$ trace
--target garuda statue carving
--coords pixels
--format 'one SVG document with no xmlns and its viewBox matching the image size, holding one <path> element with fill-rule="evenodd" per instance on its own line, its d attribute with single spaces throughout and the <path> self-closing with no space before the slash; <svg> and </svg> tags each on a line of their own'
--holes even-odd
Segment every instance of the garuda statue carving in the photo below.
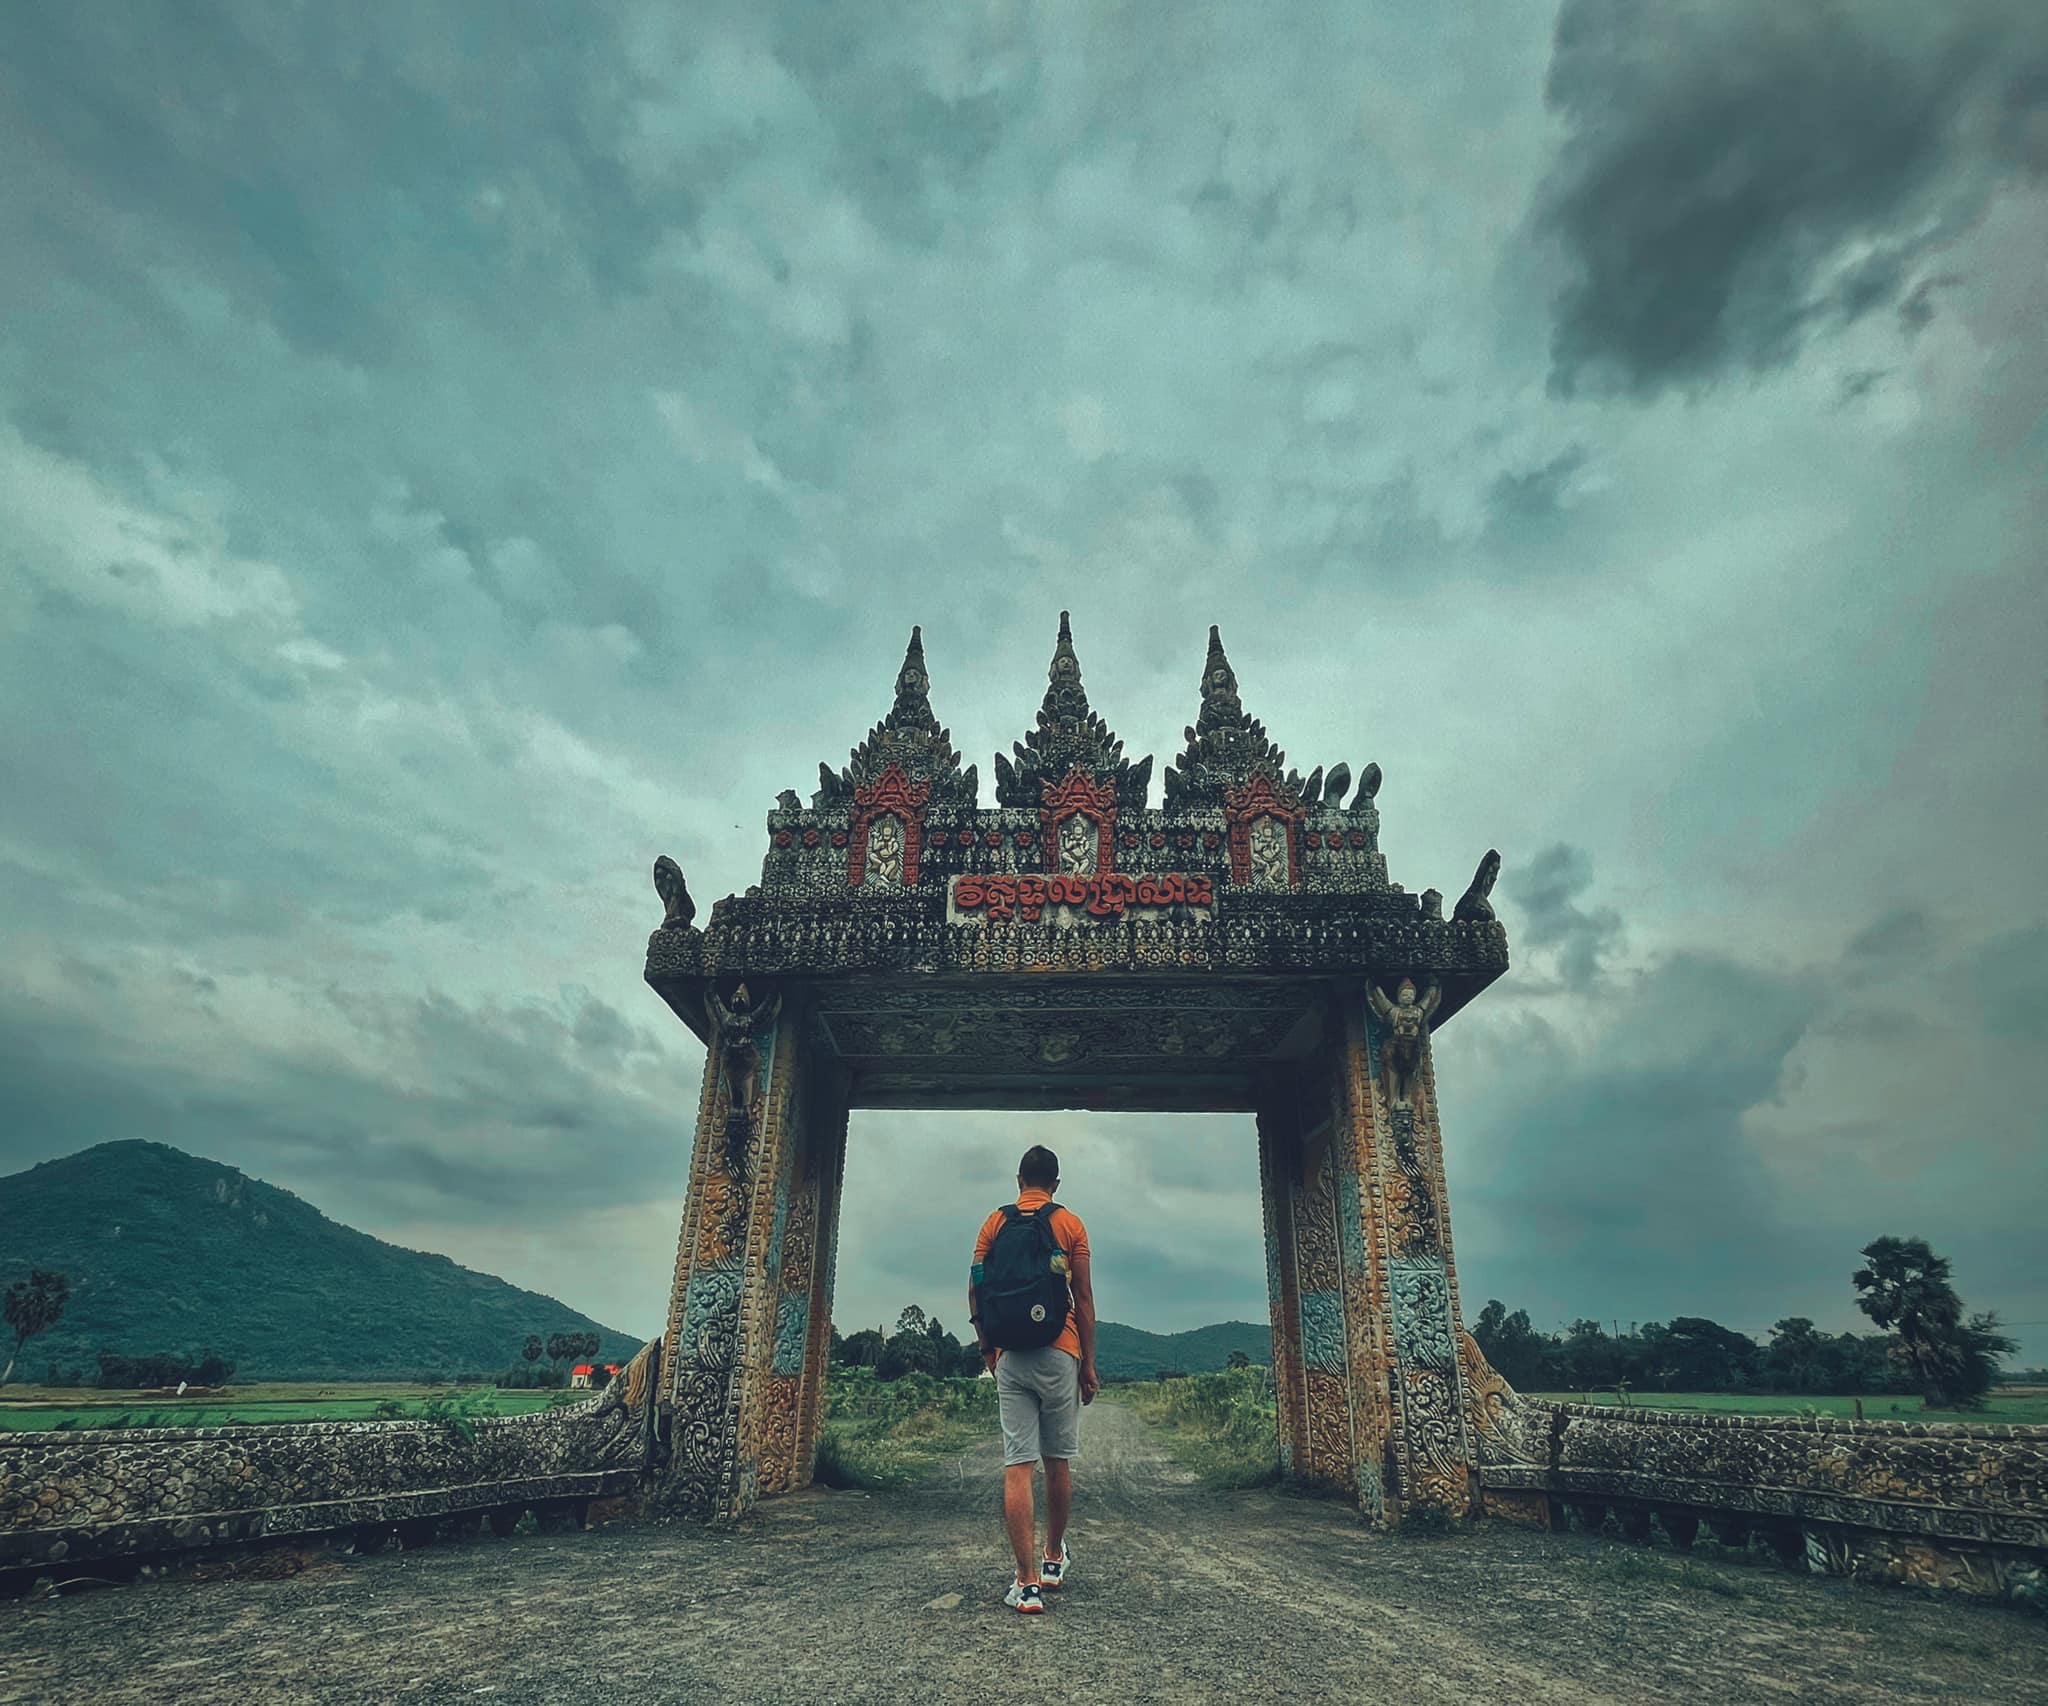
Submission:
<svg viewBox="0 0 2048 1706">
<path fill-rule="evenodd" d="M 729 1161 L 737 1165 L 751 1134 L 758 1095 L 761 1060 L 758 1038 L 773 1026 L 782 1002 L 779 993 L 756 1005 L 743 982 L 735 990 L 730 1004 L 722 1000 L 713 988 L 705 996 L 707 1013 L 717 1027 L 717 1046 L 728 1100 L 726 1138 Z"/>
<path fill-rule="evenodd" d="M 1410 1093 L 1421 1067 L 1423 1043 L 1430 1019 L 1440 1003 L 1441 988 L 1433 981 L 1419 999 L 1412 979 L 1401 978 L 1391 1002 L 1377 984 L 1368 985 L 1368 1000 L 1375 1015 L 1387 1026 L 1390 1033 L 1383 1051 L 1389 1106 L 1410 1106 Z"/>
</svg>

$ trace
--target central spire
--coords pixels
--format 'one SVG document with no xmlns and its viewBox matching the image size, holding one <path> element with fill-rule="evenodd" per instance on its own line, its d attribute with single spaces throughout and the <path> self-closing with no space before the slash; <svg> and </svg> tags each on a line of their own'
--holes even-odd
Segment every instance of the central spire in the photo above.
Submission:
<svg viewBox="0 0 2048 1706">
<path fill-rule="evenodd" d="M 837 776 L 822 762 L 814 805 L 820 808 L 850 799 L 858 786 L 876 781 L 891 767 L 901 768 L 909 780 L 930 785 L 934 802 L 974 807 L 979 792 L 976 767 L 960 770 L 960 754 L 950 745 L 950 732 L 939 724 L 929 700 L 929 679 L 919 627 L 914 626 L 895 682 L 894 701 L 888 714 L 851 753 L 849 764 Z"/>
<path fill-rule="evenodd" d="M 1168 809 L 1219 802 L 1228 788 L 1245 785 L 1253 776 L 1263 776 L 1278 790 L 1299 801 L 1304 791 L 1299 776 L 1286 770 L 1285 754 L 1270 740 L 1260 722 L 1244 713 L 1236 675 L 1224 650 L 1218 626 L 1212 625 L 1201 685 L 1201 705 L 1196 724 L 1184 730 L 1188 744 L 1177 761 L 1164 772 L 1165 800 Z"/>
<path fill-rule="evenodd" d="M 926 667 L 921 638 L 921 626 L 914 625 L 895 685 L 895 701 L 885 726 L 904 727 L 937 727 L 936 720 L 929 701 L 929 675 Z"/>
<path fill-rule="evenodd" d="M 1123 757 L 1123 743 L 1090 707 L 1072 637 L 1069 613 L 1061 611 L 1055 648 L 1048 670 L 1048 683 L 1033 729 L 1014 745 L 1015 765 L 999 753 L 995 758 L 997 803 L 1004 806 L 1035 807 L 1042 803 L 1044 787 L 1059 782 L 1077 768 L 1113 786 L 1120 807 L 1142 810 L 1148 793 L 1152 762 L 1150 755 L 1135 764 Z"/>
</svg>

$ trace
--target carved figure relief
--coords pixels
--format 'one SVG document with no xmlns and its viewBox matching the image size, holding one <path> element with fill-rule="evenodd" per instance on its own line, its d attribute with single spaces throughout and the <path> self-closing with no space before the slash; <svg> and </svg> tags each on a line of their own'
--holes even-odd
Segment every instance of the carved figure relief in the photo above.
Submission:
<svg viewBox="0 0 2048 1706">
<path fill-rule="evenodd" d="M 930 784 L 913 782 L 901 767 L 891 766 L 875 782 L 858 784 L 852 791 L 857 811 L 850 829 L 847 880 L 850 886 L 861 887 L 871 881 L 889 891 L 912 889 L 917 885 L 924 842 L 923 814 L 934 792 Z M 876 869 L 877 858 L 886 862 L 887 872 Z"/>
<path fill-rule="evenodd" d="M 1368 984 L 1368 1000 L 1375 1015 L 1386 1025 L 1389 1033 L 1382 1051 L 1389 1106 L 1409 1107 L 1412 1088 L 1419 1074 L 1428 1024 L 1441 999 L 1441 988 L 1433 982 L 1419 999 L 1412 979 L 1402 978 L 1391 1002 L 1377 984 Z"/>
<path fill-rule="evenodd" d="M 759 1037 L 771 1030 L 781 1007 L 779 994 L 769 997 L 765 1004 L 755 1004 L 744 982 L 736 987 L 730 1006 L 720 998 L 715 988 L 706 991 L 706 1009 L 717 1029 L 717 1041 L 727 1103 L 726 1140 L 728 1162 L 736 1173 L 742 1169 L 758 1094 L 761 1060 Z"/>
<path fill-rule="evenodd" d="M 1091 874 L 1096 870 L 1097 836 L 1093 825 L 1078 812 L 1065 818 L 1060 828 L 1058 840 L 1058 859 L 1060 872 L 1073 874 Z"/>
<path fill-rule="evenodd" d="M 1237 885 L 1280 890 L 1297 888 L 1301 877 L 1299 840 L 1305 809 L 1297 797 L 1277 789 L 1270 777 L 1259 773 L 1243 786 L 1227 787 L 1224 801 L 1232 879 Z"/>
<path fill-rule="evenodd" d="M 1252 886 L 1263 889 L 1283 890 L 1291 886 L 1286 828 L 1282 823 L 1269 816 L 1262 816 L 1253 823 L 1249 831 Z"/>
<path fill-rule="evenodd" d="M 904 888 L 904 859 L 906 839 L 902 820 L 893 814 L 881 814 L 869 826 L 866 882 L 877 889 L 898 890 Z"/>
</svg>

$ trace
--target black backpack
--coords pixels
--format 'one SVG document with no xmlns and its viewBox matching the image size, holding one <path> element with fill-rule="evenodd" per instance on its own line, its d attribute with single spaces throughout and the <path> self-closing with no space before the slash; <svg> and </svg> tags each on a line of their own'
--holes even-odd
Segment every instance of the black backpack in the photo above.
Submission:
<svg viewBox="0 0 2048 1706">
<path fill-rule="evenodd" d="M 1072 1306 L 1066 1259 L 1052 1232 L 1051 1218 L 1059 1205 L 1050 1201 L 1027 1213 L 1013 1203 L 1002 1205 L 1003 1222 L 975 1273 L 977 1318 L 988 1344 L 1003 1350 L 1032 1350 L 1053 1344 L 1065 1327 Z"/>
</svg>

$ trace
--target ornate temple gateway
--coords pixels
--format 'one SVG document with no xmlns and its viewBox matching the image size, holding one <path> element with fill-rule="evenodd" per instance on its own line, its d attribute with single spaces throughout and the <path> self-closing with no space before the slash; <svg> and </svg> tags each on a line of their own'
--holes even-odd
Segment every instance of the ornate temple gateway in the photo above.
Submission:
<svg viewBox="0 0 2048 1706">
<path fill-rule="evenodd" d="M 648 1472 L 656 1505 L 713 1520 L 811 1479 L 827 1373 L 833 1262 L 848 1113 L 854 1107 L 1248 1110 L 1256 1114 L 1282 1464 L 1292 1477 L 1349 1498 L 1382 1523 L 1422 1509 L 1550 1526 L 1616 1521 L 1633 1538 L 1761 1537 L 1797 1567 L 1997 1593 L 2031 1592 L 2048 1547 L 2048 1430 L 1720 1415 L 1525 1401 L 1492 1371 L 1461 1324 L 1429 1037 L 1508 968 L 1507 938 L 1488 901 L 1500 862 L 1490 850 L 1456 903 L 1391 882 L 1379 847 L 1378 766 L 1297 772 L 1241 702 L 1238 680 L 1212 627 L 1197 718 L 1150 804 L 1151 758 L 1132 760 L 1090 705 L 1064 613 L 1036 723 L 995 766 L 993 807 L 933 713 L 921 639 L 914 629 L 888 714 L 804 802 L 792 790 L 768 816 L 761 884 L 718 904 L 702 929 L 680 869 L 665 858 L 654 869 L 666 916 L 649 941 L 645 977 L 708 1049 L 671 1303 L 659 1361 L 662 1414 Z"/>
<path fill-rule="evenodd" d="M 1212 628 L 1198 716 L 1151 807 L 1149 758 L 1133 762 L 1088 705 L 1065 616 L 1035 725 L 996 767 L 992 808 L 932 713 L 921 643 L 914 630 L 889 714 L 804 803 L 791 791 L 769 815 L 762 881 L 698 925 L 682 871 L 664 857 L 653 872 L 666 914 L 647 945 L 646 978 L 708 1048 L 667 1327 L 600 1398 L 526 1417 L 0 1434 L 0 1591 L 47 1573 L 102 1574 L 152 1555 L 331 1536 L 374 1546 L 635 1505 L 717 1520 L 811 1479 L 827 1370 L 832 1276 L 848 1113 L 852 1107 L 1249 1109 L 1257 1121 L 1282 1461 L 1295 1479 L 1345 1496 L 1387 1524 L 1419 1510 L 1598 1528 L 1688 1547 L 1705 1526 L 1724 1542 L 1764 1541 L 1791 1567 L 2038 1601 L 2048 1577 L 2048 1428 L 1620 1409 L 1522 1399 L 1491 1371 L 1460 1322 L 1429 1035 L 1508 968 L 1506 937 L 1487 900 L 1500 863 L 1490 851 L 1456 904 L 1390 883 L 1378 843 L 1378 767 L 1296 773 L 1240 701 L 1237 679 Z"/>
<path fill-rule="evenodd" d="M 650 940 L 645 977 L 709 1049 L 664 1355 L 673 1453 L 662 1493 L 675 1507 L 713 1517 L 810 1480 L 827 1369 L 832 1265 L 848 1111 L 855 1107 L 1247 1110 L 1256 1113 L 1283 1462 L 1292 1475 L 1356 1497 L 1375 1516 L 1423 1505 L 1463 1514 L 1474 1499 L 1475 1407 L 1493 1385 L 1461 1331 L 1428 1036 L 1508 968 L 1507 939 L 1487 900 L 1499 861 L 1490 851 L 1456 906 L 1390 882 L 1379 845 L 1378 766 L 1297 772 L 1241 702 L 1237 678 L 1212 628 L 1198 715 L 1151 806 L 1151 758 L 1133 760 L 1090 705 L 1064 613 L 1042 703 L 1012 758 L 996 757 L 992 807 L 932 711 L 921 639 L 914 630 L 888 713 L 837 771 L 823 764 L 809 805 L 788 791 L 768 818 L 762 883 L 717 905 L 701 930 L 680 871 L 664 859 L 655 876 L 670 913 Z"/>
</svg>

